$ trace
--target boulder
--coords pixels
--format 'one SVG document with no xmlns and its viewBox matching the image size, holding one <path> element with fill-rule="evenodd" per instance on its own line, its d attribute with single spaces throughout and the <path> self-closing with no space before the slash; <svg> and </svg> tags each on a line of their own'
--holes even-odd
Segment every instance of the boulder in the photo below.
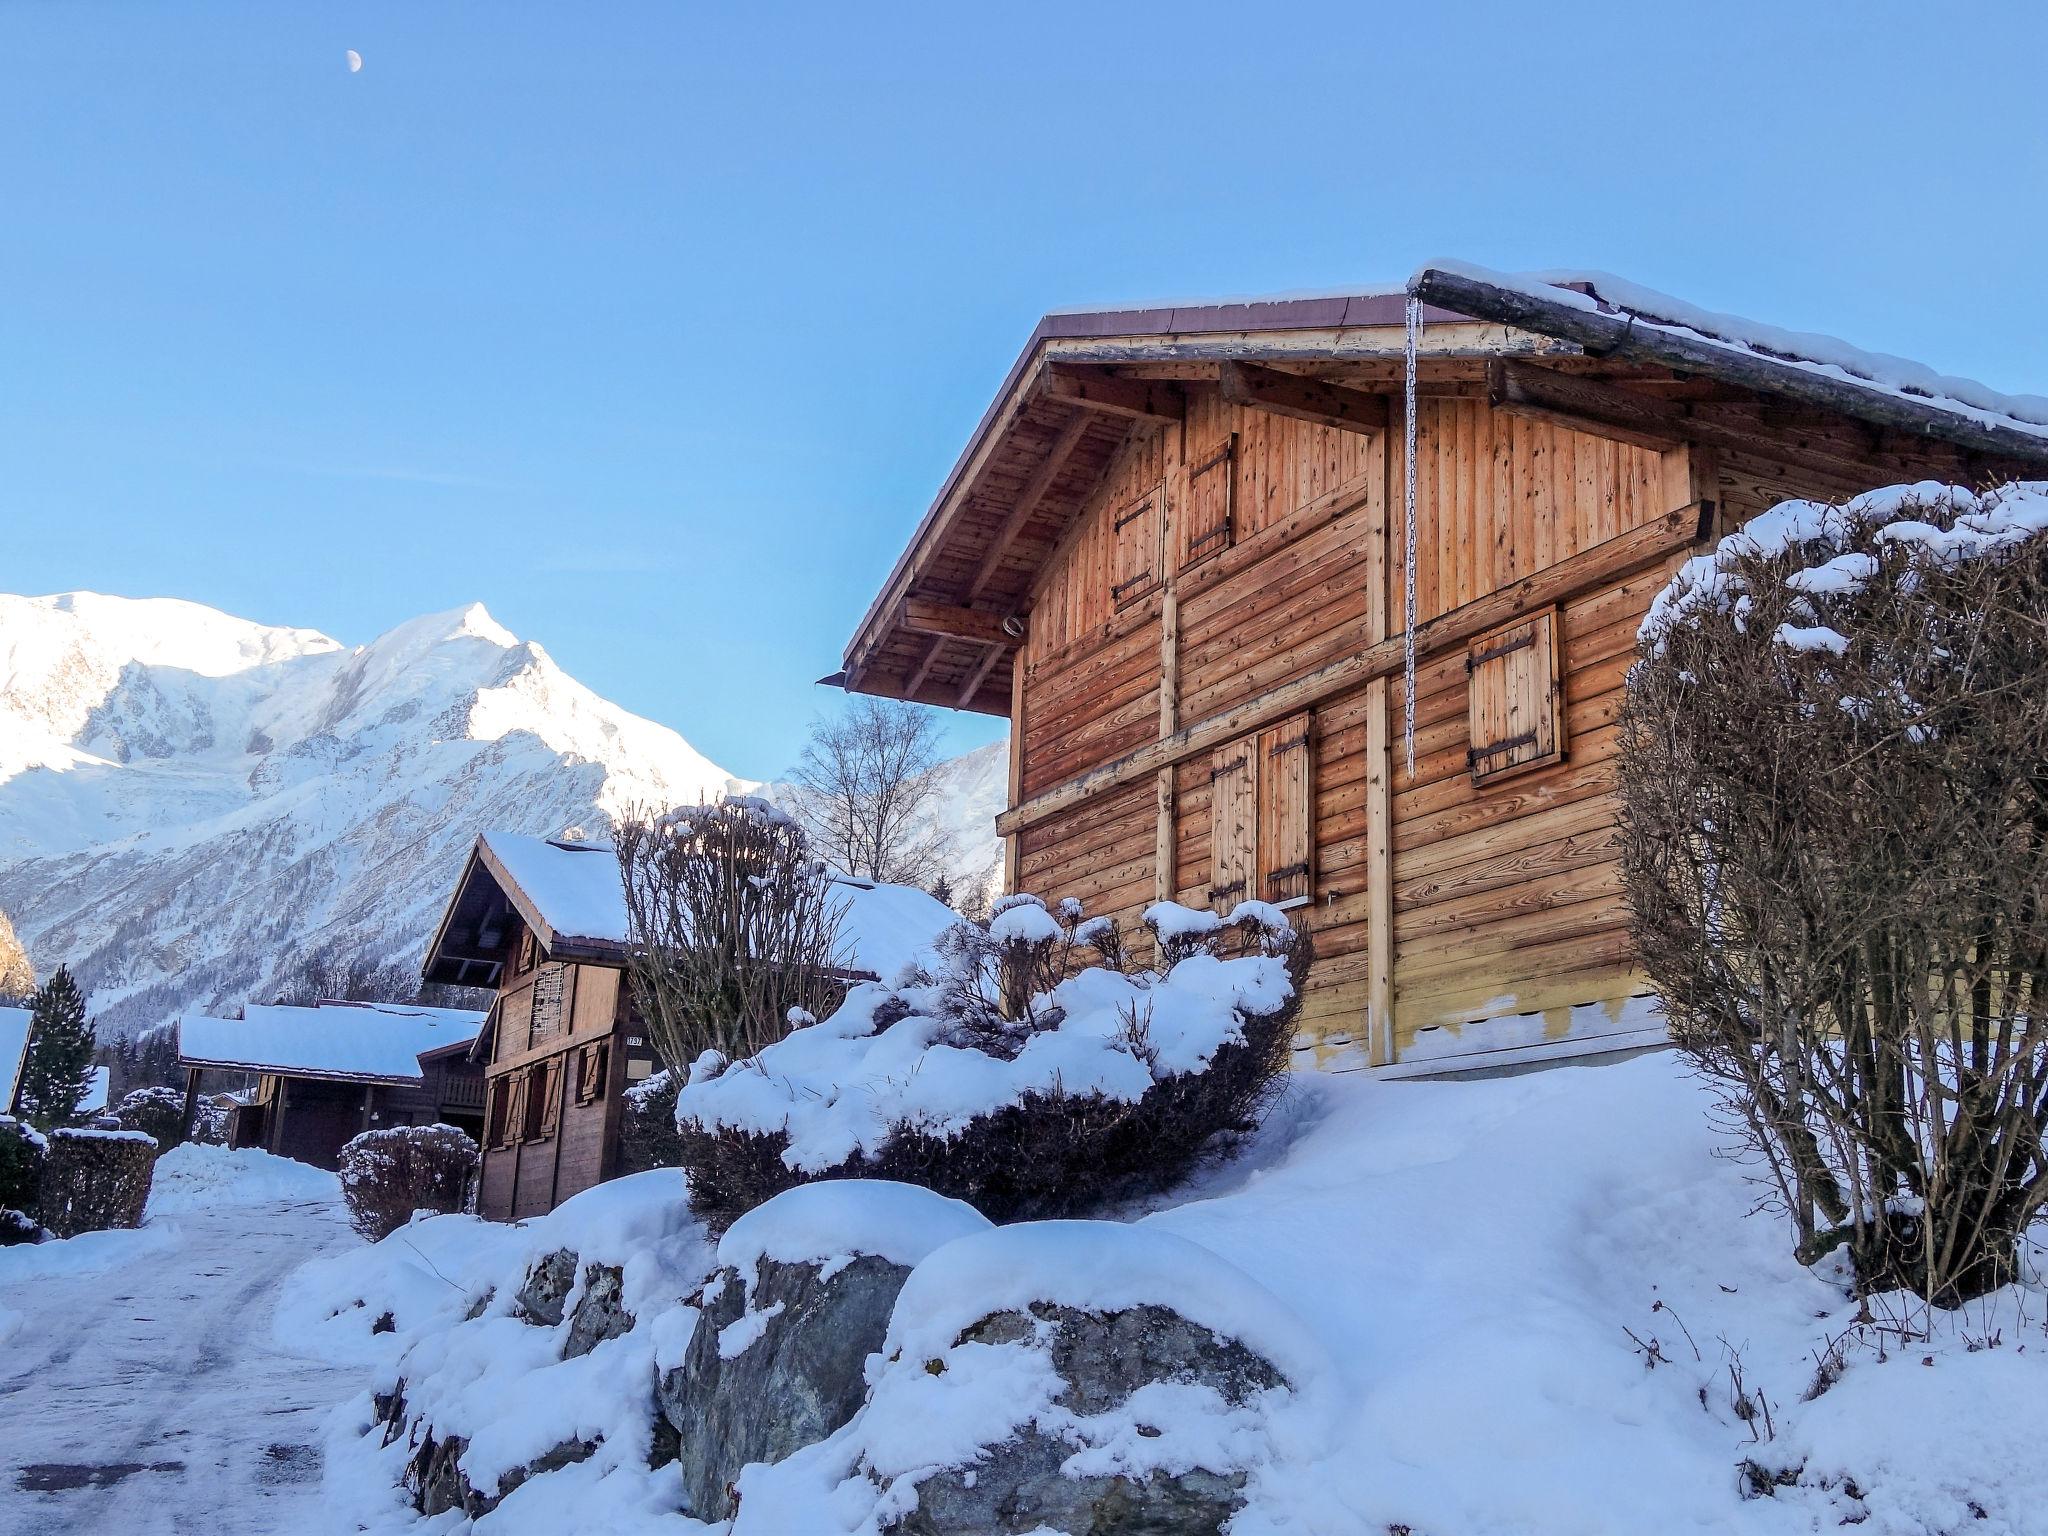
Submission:
<svg viewBox="0 0 2048 1536">
<path fill-rule="evenodd" d="M 495 1489 L 487 1493 L 472 1486 L 459 1463 L 469 1444 L 463 1436 L 434 1437 L 430 1434 L 423 1439 L 407 1470 L 415 1491 L 414 1506 L 420 1514 L 430 1517 L 454 1510 L 473 1520 L 487 1513 L 531 1477 L 541 1475 L 587 1459 L 597 1449 L 594 1441 L 566 1440 L 523 1467 L 516 1468 L 500 1477 Z"/>
<path fill-rule="evenodd" d="M 520 1317 L 527 1322 L 550 1327 L 558 1325 L 563 1319 L 566 1300 L 575 1280 L 577 1255 L 568 1249 L 557 1249 L 536 1260 L 529 1268 L 516 1295 Z"/>
<path fill-rule="evenodd" d="M 562 1352 L 565 1359 L 586 1355 L 600 1343 L 630 1333 L 635 1320 L 622 1304 L 623 1273 L 620 1266 L 594 1263 L 584 1266 L 582 1291 L 570 1317 L 570 1329 Z"/>
<path fill-rule="evenodd" d="M 1215 1536 L 1244 1504 L 1241 1472 L 1228 1475 L 1197 1468 L 1174 1475 L 1069 1477 L 1060 1471 L 1077 1447 L 1030 1425 L 970 1466 L 944 1470 L 918 1484 L 915 1505 L 895 1528 L 906 1536 L 1018 1536 L 1048 1528 L 1075 1536 Z M 992 1344 L 1038 1341 L 1064 1384 L 1058 1403 L 1082 1418 L 1115 1413 L 1142 1387 L 1158 1381 L 1194 1382 L 1211 1388 L 1231 1407 L 1243 1406 L 1255 1394 L 1286 1383 L 1271 1364 L 1242 1344 L 1194 1323 L 1165 1306 L 1144 1305 L 1104 1314 L 1037 1302 L 1027 1312 L 996 1313 L 967 1330 L 958 1342 Z"/>
<path fill-rule="evenodd" d="M 744 1465 L 775 1461 L 827 1437 L 851 1418 L 866 1398 L 866 1358 L 881 1348 L 895 1301 L 910 1269 L 869 1254 L 829 1264 L 759 1259 L 750 1297 L 739 1270 L 723 1268 L 700 1294 L 698 1316 L 683 1363 L 663 1375 L 657 1388 L 662 1414 L 678 1435 L 678 1456 L 691 1512 L 701 1521 L 725 1520 L 735 1510 L 732 1489 Z"/>
</svg>

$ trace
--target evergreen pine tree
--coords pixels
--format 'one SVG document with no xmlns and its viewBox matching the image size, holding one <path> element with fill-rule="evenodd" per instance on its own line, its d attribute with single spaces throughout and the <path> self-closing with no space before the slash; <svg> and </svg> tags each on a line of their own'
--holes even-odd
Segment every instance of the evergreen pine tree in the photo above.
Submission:
<svg viewBox="0 0 2048 1536">
<path fill-rule="evenodd" d="M 941 903 L 949 907 L 953 906 L 953 892 L 950 880 L 946 874 L 940 872 L 929 888 L 929 893 Z"/>
<path fill-rule="evenodd" d="M 89 1082 L 96 1037 L 86 1017 L 83 996 L 65 968 L 61 968 L 33 995 L 29 1037 L 16 1094 L 16 1112 L 45 1131 L 68 1124 L 75 1116 Z"/>
</svg>

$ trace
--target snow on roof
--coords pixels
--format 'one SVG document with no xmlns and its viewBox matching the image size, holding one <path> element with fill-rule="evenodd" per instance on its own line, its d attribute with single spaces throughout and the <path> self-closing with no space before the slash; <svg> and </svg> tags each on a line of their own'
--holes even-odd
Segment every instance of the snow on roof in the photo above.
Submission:
<svg viewBox="0 0 2048 1536">
<path fill-rule="evenodd" d="M 490 854 L 556 939 L 623 947 L 629 939 L 623 887 L 614 850 L 610 845 L 492 832 L 481 837 Z M 844 899 L 840 930 L 840 963 L 848 969 L 891 978 L 910 962 L 935 963 L 933 944 L 939 934 L 960 921 L 958 914 L 927 892 L 912 886 L 865 881 L 834 875 L 835 888 Z"/>
<path fill-rule="evenodd" d="M 2002 393 L 1968 378 L 1942 375 L 1920 362 L 1865 350 L 1830 335 L 1793 331 L 1699 307 L 1603 271 L 1558 270 L 1505 273 L 1454 260 L 1436 260 L 1418 269 L 1415 280 L 1432 271 L 1448 273 L 1532 297 L 1593 312 L 1628 315 L 1637 326 L 1656 329 L 1924 404 L 1982 423 L 2048 438 L 2048 397 Z"/>
<path fill-rule="evenodd" d="M 296 1075 L 415 1082 L 422 1078 L 417 1057 L 424 1052 L 473 1040 L 486 1016 L 479 1012 L 408 1005 L 321 1001 L 311 1006 L 249 1005 L 241 1021 L 189 1015 L 179 1021 L 180 1063 Z"/>
<path fill-rule="evenodd" d="M 0 1008 L 0 1113 L 5 1113 L 12 1103 L 22 1060 L 25 1054 L 31 1018 L 29 1010 L 17 1008 Z"/>
<path fill-rule="evenodd" d="M 107 1108 L 110 1088 L 110 1069 L 105 1066 L 95 1066 L 91 1070 L 86 1090 L 77 1107 L 78 1113 L 96 1113 Z"/>
</svg>

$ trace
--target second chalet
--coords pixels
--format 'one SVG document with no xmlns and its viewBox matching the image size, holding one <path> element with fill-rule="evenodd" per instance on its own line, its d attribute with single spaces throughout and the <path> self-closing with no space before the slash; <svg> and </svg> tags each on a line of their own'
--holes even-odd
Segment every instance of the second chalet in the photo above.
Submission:
<svg viewBox="0 0 2048 1536">
<path fill-rule="evenodd" d="M 501 1221 L 544 1213 L 572 1195 L 622 1172 L 623 1091 L 658 1070 L 656 1053 L 636 1021 L 626 978 L 628 924 L 619 864 L 609 844 L 493 833 L 478 837 L 426 957 L 426 980 L 497 991 L 474 1052 L 487 1063 L 478 1214 Z M 890 977 L 912 961 L 930 962 L 936 936 L 960 920 L 952 910 L 919 888 L 838 877 L 841 965 L 847 980 Z"/>
<path fill-rule="evenodd" d="M 1318 945 L 1299 1039 L 1304 1060 L 1408 1074 L 1654 1045 L 1663 1029 L 1630 946 L 1616 854 L 1615 717 L 1647 604 L 1689 554 L 1785 498 L 1836 499 L 1893 482 L 2039 479 L 2048 463 L 2048 401 L 2011 399 L 1915 365 L 1693 309 L 1604 276 L 1513 277 L 1449 265 L 1425 268 L 1403 289 L 1280 300 L 1053 314 L 1037 327 L 848 646 L 837 682 L 852 690 L 1005 716 L 1012 723 L 1008 809 L 1000 816 L 1009 888 L 1076 898 L 1129 926 L 1156 899 L 1223 908 L 1252 897 L 1297 909 Z"/>
</svg>

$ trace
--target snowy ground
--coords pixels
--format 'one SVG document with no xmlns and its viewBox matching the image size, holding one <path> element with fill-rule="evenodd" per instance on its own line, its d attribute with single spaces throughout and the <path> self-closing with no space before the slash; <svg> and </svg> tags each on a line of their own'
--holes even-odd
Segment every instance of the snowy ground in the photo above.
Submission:
<svg viewBox="0 0 2048 1536">
<path fill-rule="evenodd" d="M 321 1499 L 321 1422 L 333 1404 L 355 1392 L 360 1372 L 307 1361 L 276 1346 L 268 1321 L 282 1277 L 309 1258 L 359 1243 L 346 1224 L 333 1176 L 258 1153 L 192 1147 L 166 1155 L 144 1229 L 0 1251 L 0 1533 L 5 1535 L 264 1536 L 287 1530 L 313 1536 L 331 1529 Z"/>
</svg>

